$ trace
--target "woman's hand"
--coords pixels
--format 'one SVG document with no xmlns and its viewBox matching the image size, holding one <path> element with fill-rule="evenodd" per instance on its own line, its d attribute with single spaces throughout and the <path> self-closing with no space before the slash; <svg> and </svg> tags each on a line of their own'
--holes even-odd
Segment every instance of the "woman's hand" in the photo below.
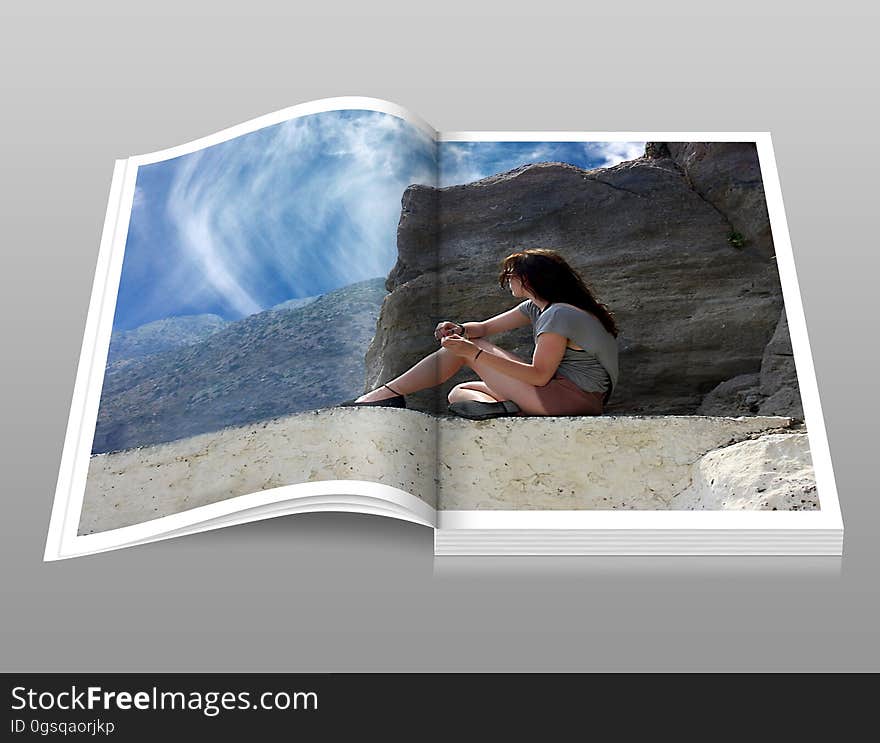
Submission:
<svg viewBox="0 0 880 743">
<path fill-rule="evenodd" d="M 443 338 L 452 334 L 459 334 L 464 327 L 451 321 L 442 321 L 437 326 L 434 332 L 435 339 L 440 340 Z"/>
<path fill-rule="evenodd" d="M 466 359 L 467 360 L 472 360 L 479 350 L 479 347 L 474 343 L 461 337 L 460 335 L 453 333 L 440 338 L 441 346 L 448 349 L 455 355 Z"/>
</svg>

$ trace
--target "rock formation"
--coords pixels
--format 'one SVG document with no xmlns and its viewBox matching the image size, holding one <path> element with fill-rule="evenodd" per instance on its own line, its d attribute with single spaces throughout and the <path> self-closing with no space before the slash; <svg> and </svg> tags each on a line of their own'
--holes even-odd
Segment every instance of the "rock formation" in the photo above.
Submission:
<svg viewBox="0 0 880 743">
<path fill-rule="evenodd" d="M 765 348 L 759 372 L 740 375 L 724 382 L 706 395 L 697 412 L 702 415 L 785 415 L 803 421 L 803 413 L 792 348 L 784 309 L 775 331 Z"/>
<path fill-rule="evenodd" d="M 160 443 L 337 403 L 358 394 L 363 378 L 363 353 L 372 336 L 385 290 L 383 278 L 374 278 L 331 291 L 315 300 L 291 302 L 229 323 L 203 339 L 151 355 L 117 361 L 107 366 L 91 451 L 99 453 Z"/>
<path fill-rule="evenodd" d="M 528 247 L 549 247 L 560 251 L 614 313 L 619 325 L 620 381 L 606 409 L 608 413 L 688 414 L 711 411 L 712 415 L 802 415 L 790 344 L 756 148 L 753 143 L 648 143 L 644 156 L 609 167 L 587 171 L 565 163 L 532 163 L 468 184 L 441 188 L 413 185 L 404 193 L 398 231 L 398 261 L 385 282 L 390 294 L 385 298 L 366 360 L 366 389 L 379 386 L 438 348 L 432 332 L 438 320 L 479 321 L 504 311 L 519 302 L 497 284 L 498 265 L 506 255 Z M 477 377 L 467 368 L 440 387 L 409 396 L 413 408 L 438 413 L 445 412 L 447 392 L 457 383 Z M 492 341 L 530 360 L 533 347 L 530 327 L 493 337 Z"/>
<path fill-rule="evenodd" d="M 167 318 L 150 322 L 130 330 L 114 331 L 111 336 L 108 354 L 108 364 L 133 359 L 142 358 L 196 343 L 221 330 L 227 323 L 221 317 L 211 314 L 195 315 Z"/>
</svg>

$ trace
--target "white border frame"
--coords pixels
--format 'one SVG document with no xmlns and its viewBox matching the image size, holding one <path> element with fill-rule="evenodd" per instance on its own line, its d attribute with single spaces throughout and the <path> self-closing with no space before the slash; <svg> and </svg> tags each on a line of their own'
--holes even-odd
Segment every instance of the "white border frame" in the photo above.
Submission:
<svg viewBox="0 0 880 743">
<path fill-rule="evenodd" d="M 423 120 L 397 104 L 373 98 L 349 96 L 317 100 L 286 108 L 185 144 L 115 162 L 108 203 L 45 550 L 44 560 L 77 556 L 305 510 L 334 510 L 391 515 L 443 529 L 604 529 L 610 530 L 755 529 L 843 530 L 838 497 L 772 144 L 770 132 L 438 132 Z M 436 511 L 415 496 L 380 484 L 361 481 L 330 481 L 299 483 L 234 498 L 131 526 L 91 535 L 77 535 L 118 292 L 138 167 L 191 153 L 294 118 L 335 110 L 368 110 L 399 116 L 436 141 L 657 141 L 754 142 L 757 147 L 815 473 L 821 510 L 812 512 L 572 511 Z"/>
</svg>

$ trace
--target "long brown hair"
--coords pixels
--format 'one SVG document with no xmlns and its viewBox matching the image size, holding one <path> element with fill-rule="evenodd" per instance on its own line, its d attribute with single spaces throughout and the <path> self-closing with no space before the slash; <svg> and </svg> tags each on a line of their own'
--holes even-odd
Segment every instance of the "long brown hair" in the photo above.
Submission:
<svg viewBox="0 0 880 743">
<path fill-rule="evenodd" d="M 606 330 L 616 338 L 619 332 L 614 316 L 605 304 L 599 301 L 578 271 L 572 268 L 558 252 L 548 249 L 528 249 L 508 255 L 502 262 L 499 283 L 502 288 L 507 289 L 511 275 L 517 276 L 523 283 L 525 288 L 538 297 L 551 303 L 564 302 L 592 313 L 601 321 Z"/>
</svg>

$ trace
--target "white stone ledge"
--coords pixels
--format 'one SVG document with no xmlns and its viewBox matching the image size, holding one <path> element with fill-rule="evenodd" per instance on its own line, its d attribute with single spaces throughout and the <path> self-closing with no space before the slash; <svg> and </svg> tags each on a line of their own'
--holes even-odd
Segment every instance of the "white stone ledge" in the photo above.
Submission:
<svg viewBox="0 0 880 743">
<path fill-rule="evenodd" d="M 91 457 L 79 533 L 88 534 L 139 523 L 241 495 L 295 483 L 347 479 L 379 482 L 414 494 L 433 507 L 448 510 L 497 509 L 816 509 L 818 504 L 806 433 L 789 431 L 789 417 L 631 416 L 503 418 L 479 422 L 390 408 L 336 408 L 318 410 L 152 446 Z"/>
<path fill-rule="evenodd" d="M 242 495 L 296 483 L 330 480 L 361 480 L 382 483 L 413 494 L 436 509 L 435 464 L 436 418 L 421 412 L 381 408 L 342 408 L 317 410 L 151 446 L 98 455 L 91 457 L 79 529 L 83 535 L 135 524 Z"/>
<path fill-rule="evenodd" d="M 627 416 L 600 416 L 569 418 L 503 418 L 486 421 L 444 420 L 440 430 L 440 508 L 444 510 L 591 509 L 770 509 L 783 507 L 803 509 L 819 508 L 806 433 L 788 432 L 792 422 L 789 417 Z"/>
</svg>

